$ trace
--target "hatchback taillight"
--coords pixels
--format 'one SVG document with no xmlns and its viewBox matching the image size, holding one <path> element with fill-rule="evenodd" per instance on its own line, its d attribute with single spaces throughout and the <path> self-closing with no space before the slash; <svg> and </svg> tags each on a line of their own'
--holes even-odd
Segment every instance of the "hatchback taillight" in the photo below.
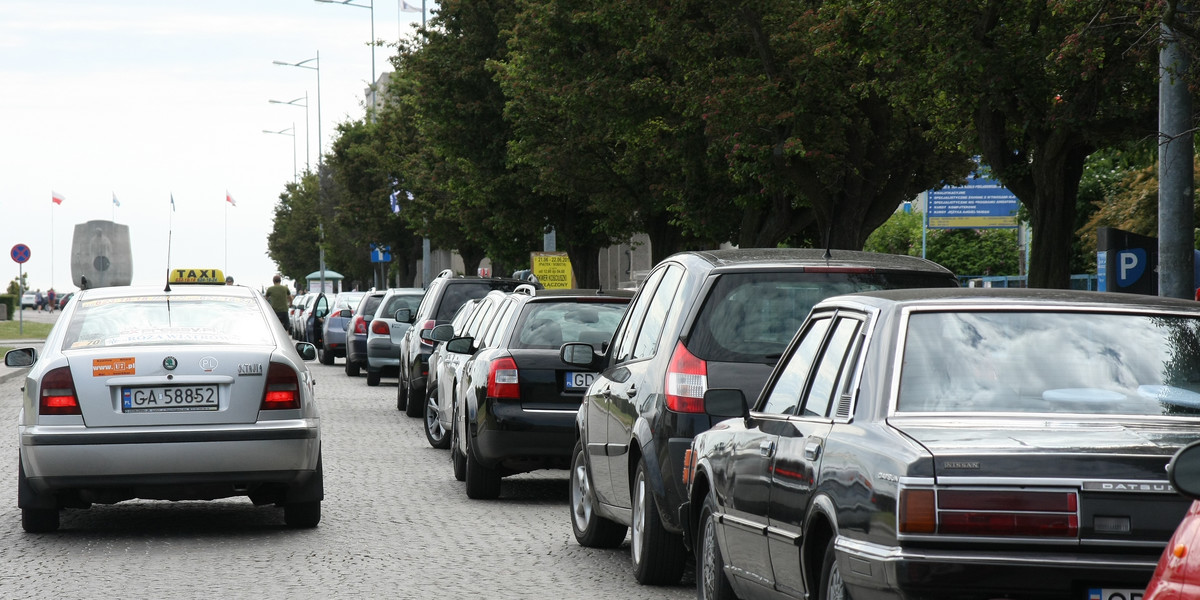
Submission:
<svg viewBox="0 0 1200 600">
<path fill-rule="evenodd" d="M 388 323 L 381 319 L 372 320 L 371 329 L 371 333 L 383 335 L 390 335 L 390 328 Z"/>
<path fill-rule="evenodd" d="M 666 406 L 670 410 L 683 413 L 704 413 L 703 397 L 707 387 L 707 363 L 691 354 L 681 341 L 676 346 L 669 363 L 665 381 Z"/>
<path fill-rule="evenodd" d="M 1058 538 L 1077 537 L 1079 528 L 1078 513 L 1078 495 L 1072 491 L 903 489 L 900 494 L 899 527 L 901 533 L 1009 537 L 1053 537 Z"/>
<path fill-rule="evenodd" d="M 510 357 L 502 357 L 494 360 L 490 363 L 487 384 L 487 396 L 491 398 L 516 399 L 520 398 L 518 371 L 514 360 Z"/>
<path fill-rule="evenodd" d="M 423 346 L 433 347 L 433 341 L 419 335 L 421 332 L 433 329 L 437 324 L 436 320 L 427 320 L 422 324 L 418 332 L 418 338 Z"/>
<path fill-rule="evenodd" d="M 265 390 L 260 409 L 265 410 L 295 409 L 300 408 L 300 385 L 299 378 L 295 370 L 285 364 L 272 362 L 269 367 Z"/>
<path fill-rule="evenodd" d="M 61 367 L 52 370 L 44 375 L 41 382 L 39 404 L 39 415 L 80 415 L 81 411 L 78 401 L 72 375 L 69 367 Z"/>
<path fill-rule="evenodd" d="M 353 326 L 353 330 L 354 334 L 358 335 L 362 335 L 367 333 L 366 321 L 364 317 L 360 315 L 354 317 Z"/>
</svg>

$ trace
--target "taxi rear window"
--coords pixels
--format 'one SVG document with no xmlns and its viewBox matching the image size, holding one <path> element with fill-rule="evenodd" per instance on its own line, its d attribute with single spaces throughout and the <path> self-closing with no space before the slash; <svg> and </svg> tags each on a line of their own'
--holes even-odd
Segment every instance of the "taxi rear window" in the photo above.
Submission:
<svg viewBox="0 0 1200 600">
<path fill-rule="evenodd" d="M 78 306 L 67 329 L 63 346 L 64 350 L 93 347 L 111 347 L 143 345 L 274 345 L 274 339 L 260 308 L 252 298 L 231 296 L 197 296 L 173 295 L 112 298 L 89 300 Z"/>
</svg>

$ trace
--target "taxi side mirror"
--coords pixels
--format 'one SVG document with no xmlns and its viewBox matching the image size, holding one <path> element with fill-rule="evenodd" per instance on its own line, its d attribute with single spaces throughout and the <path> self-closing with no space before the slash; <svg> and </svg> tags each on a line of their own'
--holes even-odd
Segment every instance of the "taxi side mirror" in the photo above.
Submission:
<svg viewBox="0 0 1200 600">
<path fill-rule="evenodd" d="M 744 418 L 749 415 L 747 403 L 743 392 L 739 389 L 727 389 L 713 388 L 705 391 L 703 398 L 704 412 L 713 417 L 726 418 L 733 418 L 737 417 Z"/>
<path fill-rule="evenodd" d="M 304 342 L 297 342 L 295 347 L 301 358 L 306 361 L 316 360 L 317 356 L 317 352 L 314 344 Z"/>
<path fill-rule="evenodd" d="M 36 350 L 33 348 L 20 348 L 9 351 L 5 353 L 4 362 L 5 366 L 19 368 L 32 366 L 36 360 Z"/>
<path fill-rule="evenodd" d="M 412 309 L 408 308 L 400 308 L 394 313 L 394 317 L 397 322 L 409 323 L 413 323 L 413 318 Z"/>
<path fill-rule="evenodd" d="M 1171 485 L 1180 493 L 1192 499 L 1200 499 L 1200 441 L 1187 445 L 1176 453 L 1168 465 L 1168 475 Z"/>
</svg>

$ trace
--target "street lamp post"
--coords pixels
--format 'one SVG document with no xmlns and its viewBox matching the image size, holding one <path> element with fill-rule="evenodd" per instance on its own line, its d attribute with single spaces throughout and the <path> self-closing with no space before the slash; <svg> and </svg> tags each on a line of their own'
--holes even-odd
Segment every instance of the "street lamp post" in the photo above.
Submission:
<svg viewBox="0 0 1200 600">
<path fill-rule="evenodd" d="M 291 63 L 275 60 L 272 64 L 297 67 L 316 71 L 317 83 L 318 140 L 318 156 L 317 185 L 318 203 L 320 204 L 322 187 L 321 182 L 321 175 L 323 160 L 323 140 L 321 132 L 321 105 L 319 50 L 314 58 L 295 63 Z M 322 294 L 325 290 L 325 276 L 323 223 L 319 223 L 321 234 L 319 245 L 320 284 Z M 311 61 L 314 65 L 308 65 Z"/>
<path fill-rule="evenodd" d="M 276 131 L 263 129 L 262 133 L 284 135 L 289 136 L 293 138 L 293 177 L 294 183 L 298 182 L 296 151 L 295 128 L 293 123 L 292 127 Z"/>
<path fill-rule="evenodd" d="M 368 116 L 371 122 L 374 122 L 374 115 L 376 103 L 376 81 L 375 58 L 375 41 L 373 7 L 373 0 L 369 0 L 369 5 L 357 4 L 352 3 L 352 0 L 315 0 L 315 2 L 337 4 L 362 8 L 368 8 L 370 11 L 371 29 L 371 38 L 370 42 L 371 48 L 371 80 L 369 86 L 371 92 L 371 96 L 368 109 Z"/>
<path fill-rule="evenodd" d="M 306 91 L 305 96 L 289 101 L 282 101 L 271 99 L 268 103 L 297 106 L 301 106 L 305 108 L 306 138 L 306 171 L 311 171 L 309 140 L 310 123 L 308 109 L 308 100 Z M 304 104 L 298 104 L 299 100 L 304 100 Z"/>
</svg>

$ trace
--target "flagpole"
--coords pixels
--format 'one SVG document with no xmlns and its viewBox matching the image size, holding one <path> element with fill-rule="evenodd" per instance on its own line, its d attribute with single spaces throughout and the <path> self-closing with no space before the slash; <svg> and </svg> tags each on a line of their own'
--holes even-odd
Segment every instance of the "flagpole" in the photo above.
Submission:
<svg viewBox="0 0 1200 600">
<path fill-rule="evenodd" d="M 228 246 L 227 223 L 228 208 L 229 203 L 228 200 L 229 196 L 227 191 L 227 201 L 225 202 L 224 217 L 224 270 L 228 271 Z"/>
<path fill-rule="evenodd" d="M 54 207 L 55 205 L 52 201 L 52 211 L 50 223 L 51 225 L 51 254 L 50 258 L 51 270 L 51 290 L 54 286 L 54 264 L 55 260 L 54 249 Z"/>
</svg>

